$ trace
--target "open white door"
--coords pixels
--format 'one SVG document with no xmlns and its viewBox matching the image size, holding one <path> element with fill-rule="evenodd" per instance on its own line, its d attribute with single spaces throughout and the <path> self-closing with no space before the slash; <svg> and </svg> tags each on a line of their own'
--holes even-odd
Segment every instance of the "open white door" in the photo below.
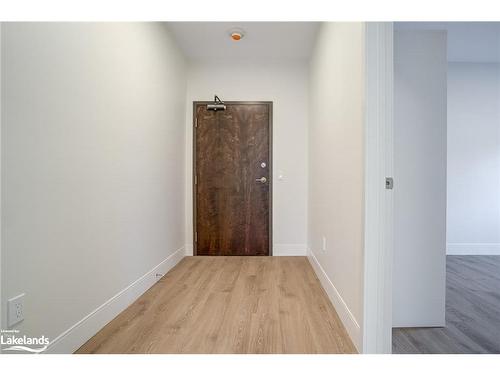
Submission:
<svg viewBox="0 0 500 375">
<path fill-rule="evenodd" d="M 394 251 L 393 278 L 393 327 L 445 326 L 446 242 L 446 133 L 447 111 L 447 52 L 446 31 L 395 31 L 394 36 Z"/>
</svg>

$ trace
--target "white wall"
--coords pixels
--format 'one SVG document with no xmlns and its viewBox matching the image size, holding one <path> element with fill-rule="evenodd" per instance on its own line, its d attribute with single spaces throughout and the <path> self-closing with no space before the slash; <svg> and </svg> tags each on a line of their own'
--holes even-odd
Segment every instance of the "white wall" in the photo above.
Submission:
<svg viewBox="0 0 500 375">
<path fill-rule="evenodd" d="M 309 187 L 309 246 L 312 264 L 356 346 L 361 350 L 361 333 L 363 290 L 363 270 L 364 202 L 363 198 L 364 150 L 364 25 L 360 23 L 325 23 L 321 27 L 310 65 Z M 323 237 L 327 244 L 323 252 Z"/>
<path fill-rule="evenodd" d="M 397 327 L 428 326 L 443 326 L 445 321 L 445 285 L 446 267 L 445 263 L 446 231 L 446 89 L 447 82 L 446 31 L 395 31 L 394 36 L 394 251 L 393 276 L 393 324 Z"/>
<path fill-rule="evenodd" d="M 146 276 L 74 329 L 79 335 L 70 333 L 56 351 L 72 351 L 155 281 L 149 271 L 169 257 L 183 255 L 184 227 L 185 62 L 165 27 L 157 23 L 110 24 L 11 23 L 2 25 L 2 100 L 2 309 L 6 307 L 6 299 L 26 292 L 25 321 L 15 327 L 27 335 L 45 335 L 52 340 L 142 276 Z"/>
<path fill-rule="evenodd" d="M 448 254 L 500 254 L 500 63 L 466 63 L 450 62 L 448 66 L 448 182 L 447 243 Z"/>
<path fill-rule="evenodd" d="M 500 22 L 474 21 L 431 22 L 413 21 L 415 22 L 395 22 L 395 30 L 439 30 L 447 32 L 447 49 L 448 61 L 459 62 L 500 62 Z"/>
<path fill-rule="evenodd" d="M 212 100 L 215 93 L 225 101 L 273 101 L 273 255 L 306 255 L 307 230 L 307 126 L 308 106 L 307 65 L 305 61 L 288 62 L 270 61 L 226 61 L 194 62 L 190 64 L 188 76 L 186 118 L 186 240 L 189 247 L 188 254 L 192 255 L 192 227 L 193 223 L 192 208 L 192 101 Z"/>
</svg>

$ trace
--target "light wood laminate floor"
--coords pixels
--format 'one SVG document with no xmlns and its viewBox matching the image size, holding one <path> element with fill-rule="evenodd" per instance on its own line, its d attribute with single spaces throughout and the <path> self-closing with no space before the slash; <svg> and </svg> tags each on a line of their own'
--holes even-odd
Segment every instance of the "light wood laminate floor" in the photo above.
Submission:
<svg viewBox="0 0 500 375">
<path fill-rule="evenodd" d="M 76 353 L 356 353 L 355 349 L 306 257 L 186 257 L 154 286 L 80 348 Z"/>
<path fill-rule="evenodd" d="M 393 330 L 393 353 L 500 353 L 500 256 L 447 256 L 446 320 L 446 328 L 406 328 Z"/>
</svg>

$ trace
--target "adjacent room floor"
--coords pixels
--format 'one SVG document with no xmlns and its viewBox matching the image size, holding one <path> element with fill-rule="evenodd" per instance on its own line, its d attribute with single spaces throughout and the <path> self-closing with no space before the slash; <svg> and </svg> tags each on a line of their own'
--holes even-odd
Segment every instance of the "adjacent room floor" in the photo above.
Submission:
<svg viewBox="0 0 500 375">
<path fill-rule="evenodd" d="M 355 348 L 306 257 L 186 257 L 154 286 L 80 348 L 76 353 L 356 353 Z"/>
<path fill-rule="evenodd" d="M 393 353 L 500 353 L 500 256 L 447 256 L 446 324 L 446 328 L 409 328 L 393 330 Z"/>
</svg>

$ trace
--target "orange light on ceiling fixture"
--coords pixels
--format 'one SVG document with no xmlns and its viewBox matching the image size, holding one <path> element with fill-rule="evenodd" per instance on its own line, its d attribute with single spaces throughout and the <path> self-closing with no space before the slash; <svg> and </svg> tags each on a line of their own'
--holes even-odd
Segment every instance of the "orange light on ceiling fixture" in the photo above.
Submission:
<svg viewBox="0 0 500 375">
<path fill-rule="evenodd" d="M 244 37 L 244 33 L 243 30 L 239 29 L 231 29 L 229 33 L 230 36 L 233 41 L 239 41 Z"/>
<path fill-rule="evenodd" d="M 242 37 L 242 35 L 240 33 L 234 32 L 231 34 L 231 38 L 235 41 L 239 41 Z"/>
</svg>

